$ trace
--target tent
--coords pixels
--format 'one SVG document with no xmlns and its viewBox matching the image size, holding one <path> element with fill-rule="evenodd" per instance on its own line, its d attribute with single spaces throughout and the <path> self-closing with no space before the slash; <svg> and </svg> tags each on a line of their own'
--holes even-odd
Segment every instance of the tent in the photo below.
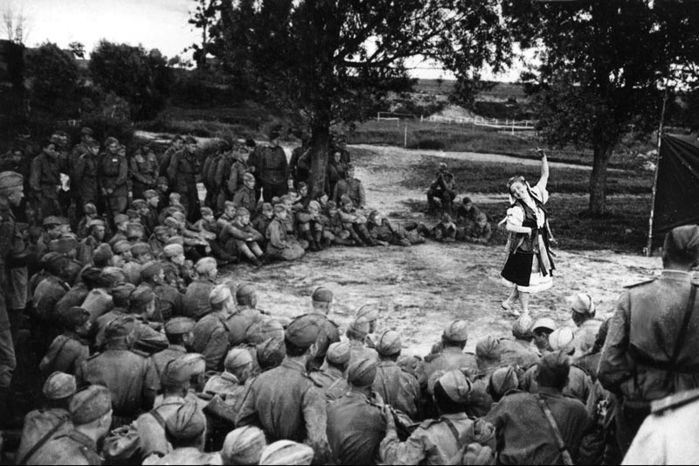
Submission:
<svg viewBox="0 0 699 466">
<path fill-rule="evenodd" d="M 653 211 L 651 215 L 653 247 L 660 245 L 666 233 L 674 227 L 687 224 L 699 224 L 699 141 L 696 136 L 663 134 L 661 142 L 659 162 L 656 175 L 657 179 L 653 207 Z"/>
</svg>

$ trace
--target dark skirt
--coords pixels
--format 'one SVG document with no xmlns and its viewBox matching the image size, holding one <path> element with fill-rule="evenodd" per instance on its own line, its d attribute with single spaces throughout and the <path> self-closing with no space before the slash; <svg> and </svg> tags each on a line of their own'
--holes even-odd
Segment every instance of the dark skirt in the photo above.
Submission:
<svg viewBox="0 0 699 466">
<path fill-rule="evenodd" d="M 501 276 L 508 281 L 520 286 L 529 286 L 532 270 L 532 265 L 535 255 L 532 253 L 512 252 L 509 256 L 507 261 L 501 273 Z"/>
</svg>

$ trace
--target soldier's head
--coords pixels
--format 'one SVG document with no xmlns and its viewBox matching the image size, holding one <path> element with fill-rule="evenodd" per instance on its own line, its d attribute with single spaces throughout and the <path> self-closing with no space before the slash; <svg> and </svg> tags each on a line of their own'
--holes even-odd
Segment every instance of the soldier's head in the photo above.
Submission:
<svg viewBox="0 0 699 466">
<path fill-rule="evenodd" d="M 341 210 L 348 213 L 353 211 L 354 207 L 354 205 L 351 199 L 347 195 L 343 195 L 340 201 L 341 203 Z"/>
<path fill-rule="evenodd" d="M 663 266 L 667 269 L 683 270 L 684 271 L 689 270 L 699 263 L 699 226 L 695 225 L 685 225 L 673 229 L 666 235 L 663 248 Z"/>
<path fill-rule="evenodd" d="M 307 183 L 303 182 L 300 182 L 297 187 L 298 195 L 303 198 L 304 197 L 308 196 L 309 190 Z"/>
<path fill-rule="evenodd" d="M 320 214 L 320 210 L 321 210 L 320 204 L 316 201 L 310 201 L 308 205 L 308 209 L 309 213 L 315 217 L 316 216 Z"/>
<path fill-rule="evenodd" d="M 550 318 L 539 318 L 532 326 L 533 339 L 536 346 L 542 353 L 545 352 L 552 351 L 549 342 L 549 336 L 556 328 L 555 322 Z"/>
<path fill-rule="evenodd" d="M 274 215 L 274 210 L 272 204 L 266 202 L 264 203 L 263 203 L 261 211 L 263 216 L 268 219 L 271 219 Z"/>
<path fill-rule="evenodd" d="M 219 284 L 212 289 L 209 295 L 209 302 L 213 312 L 224 311 L 231 311 L 235 309 L 235 304 L 229 286 L 224 284 Z"/>
<path fill-rule="evenodd" d="M 193 329 L 195 324 L 195 320 L 185 317 L 175 317 L 165 322 L 164 327 L 165 333 L 169 343 L 172 345 L 180 345 L 189 348 L 193 340 Z"/>
<path fill-rule="evenodd" d="M 98 385 L 91 385 L 86 389 L 74 395 L 69 405 L 69 410 L 73 425 L 82 433 L 88 436 L 97 444 L 110 430 L 112 419 L 112 408 L 111 393 L 106 387 Z"/>
<path fill-rule="evenodd" d="M 123 214 L 117 214 L 114 218 L 114 224 L 117 231 L 122 233 L 124 234 L 126 233 L 128 228 L 128 224 L 130 220 L 128 216 Z"/>
<path fill-rule="evenodd" d="M 256 184 L 255 178 L 253 174 L 249 172 L 246 172 L 243 177 L 243 181 L 245 186 L 249 189 L 254 189 L 254 188 Z"/>
<path fill-rule="evenodd" d="M 232 201 L 225 201 L 224 206 L 224 215 L 229 218 L 234 218 L 237 209 L 235 205 Z"/>
<path fill-rule="evenodd" d="M 94 142 L 95 142 L 94 136 L 94 132 L 91 128 L 87 127 L 83 127 L 81 130 L 81 140 L 83 143 L 90 144 Z"/>
<path fill-rule="evenodd" d="M 306 314 L 296 318 L 290 323 L 286 329 L 284 338 L 286 350 L 286 356 L 294 358 L 302 358 L 307 359 L 314 356 L 316 349 L 316 341 L 321 330 L 320 324 L 318 322 L 317 318 L 308 314 Z"/>
<path fill-rule="evenodd" d="M 236 212 L 236 217 L 235 217 L 238 223 L 242 226 L 246 226 L 250 224 L 250 212 L 247 208 L 243 207 L 240 207 Z"/>
<path fill-rule="evenodd" d="M 276 204 L 273 209 L 275 218 L 276 218 L 283 221 L 287 218 L 287 209 L 285 205 L 283 204 Z"/>
<path fill-rule="evenodd" d="M 571 313 L 571 317 L 575 324 L 579 326 L 586 321 L 594 318 L 596 313 L 595 305 L 591 296 L 586 293 L 578 293 L 569 297 L 568 300 L 570 303 Z"/>
<path fill-rule="evenodd" d="M 283 361 L 286 355 L 286 347 L 284 338 L 267 338 L 266 340 L 256 345 L 257 362 L 262 372 L 278 367 Z"/>
<path fill-rule="evenodd" d="M 86 146 L 90 155 L 95 156 L 99 154 L 100 146 L 98 142 L 97 141 L 93 141 L 89 143 L 88 142 Z"/>
<path fill-rule="evenodd" d="M 349 342 L 337 342 L 329 345 L 326 355 L 326 361 L 329 367 L 333 367 L 339 370 L 344 374 L 349 365 L 351 352 Z"/>
<path fill-rule="evenodd" d="M 18 173 L 10 171 L 0 172 L 0 195 L 6 198 L 12 206 L 19 206 L 24 196 L 24 190 L 23 186 L 24 180 L 22 175 Z"/>
<path fill-rule="evenodd" d="M 499 338 L 489 335 L 477 342 L 476 349 L 476 359 L 479 370 L 484 373 L 488 373 L 500 365 L 500 342 Z"/>
<path fill-rule="evenodd" d="M 205 441 L 206 425 L 206 417 L 195 401 L 191 400 L 186 400 L 173 414 L 166 419 L 165 431 L 167 439 L 175 449 L 191 447 L 203 451 Z"/>
<path fill-rule="evenodd" d="M 69 404 L 76 392 L 77 386 L 75 376 L 59 371 L 55 371 L 47 378 L 42 388 L 42 392 L 49 408 L 61 408 L 67 410 L 69 409 Z"/>
<path fill-rule="evenodd" d="M 261 453 L 259 464 L 264 465 L 310 465 L 314 456 L 314 450 L 310 446 L 289 440 L 280 440 L 266 446 Z"/>
<path fill-rule="evenodd" d="M 570 367 L 570 360 L 568 355 L 562 351 L 557 351 L 544 354 L 537 364 L 536 375 L 536 380 L 539 386 L 552 388 L 557 390 L 561 390 L 567 385 Z"/>
<path fill-rule="evenodd" d="M 180 135 L 176 135 L 173 139 L 171 143 L 175 150 L 181 150 L 184 146 L 184 140 Z"/>
<path fill-rule="evenodd" d="M 465 406 L 468 402 L 472 387 L 470 382 L 461 370 L 452 370 L 441 375 L 434 385 L 433 392 L 435 403 L 440 414 L 449 414 L 460 413 L 464 411 Z"/>
<path fill-rule="evenodd" d="M 168 191 L 169 187 L 169 182 L 167 178 L 163 176 L 157 178 L 157 189 L 162 193 L 164 193 Z"/>
<path fill-rule="evenodd" d="M 148 286 L 142 285 L 132 291 L 129 298 L 129 308 L 131 313 L 143 316 L 149 319 L 153 319 L 156 311 L 156 296 L 152 289 Z"/>
<path fill-rule="evenodd" d="M 168 197 L 169 205 L 172 206 L 177 206 L 181 205 L 181 196 L 180 194 L 176 192 L 171 192 Z"/>
<path fill-rule="evenodd" d="M 50 158 L 56 160 L 59 156 L 59 151 L 55 142 L 49 141 L 43 148 L 43 153 L 44 153 Z"/>
<path fill-rule="evenodd" d="M 60 318 L 63 327 L 65 331 L 74 333 L 84 337 L 89 335 L 91 327 L 90 313 L 86 309 L 79 307 L 72 307 L 61 313 Z"/>
<path fill-rule="evenodd" d="M 187 136 L 185 139 L 185 148 L 188 153 L 192 154 L 196 152 L 197 148 L 197 140 L 192 136 Z"/>
<path fill-rule="evenodd" d="M 464 320 L 455 320 L 446 327 L 442 335 L 442 343 L 444 347 L 457 347 L 463 350 L 468 340 L 468 323 Z"/>
<path fill-rule="evenodd" d="M 350 165 L 347 168 L 346 175 L 347 173 L 347 179 L 353 179 L 355 176 L 355 170 L 354 166 Z"/>
<path fill-rule="evenodd" d="M 139 216 L 139 217 L 147 215 L 149 211 L 148 205 L 145 199 L 134 199 L 132 203 L 132 208 L 136 210 Z"/>
<path fill-rule="evenodd" d="M 161 262 L 155 260 L 151 260 L 143 264 L 141 271 L 140 277 L 142 282 L 154 285 L 158 285 L 164 283 L 165 278 L 165 274 L 163 266 Z"/>
<path fill-rule="evenodd" d="M 168 244 L 163 248 L 163 252 L 166 258 L 167 259 L 174 264 L 180 266 L 184 265 L 185 261 L 184 248 L 179 244 Z"/>
<path fill-rule="evenodd" d="M 377 306 L 373 304 L 365 304 L 360 307 L 357 311 L 355 317 L 357 321 L 364 321 L 369 324 L 369 328 L 367 333 L 372 333 L 376 332 L 377 324 L 379 317 L 379 310 Z"/>
<path fill-rule="evenodd" d="M 269 130 L 268 135 L 269 141 L 271 142 L 273 146 L 277 146 L 279 144 L 279 140 L 281 136 L 281 129 L 283 129 L 279 126 L 274 126 Z"/>
<path fill-rule="evenodd" d="M 238 305 L 242 307 L 245 306 L 254 309 L 257 305 L 257 294 L 254 287 L 249 284 L 240 284 L 237 289 L 235 297 Z"/>
<path fill-rule="evenodd" d="M 102 220 L 98 219 L 94 219 L 87 223 L 88 230 L 90 235 L 98 241 L 101 242 L 103 241 L 106 233 L 106 225 Z"/>
<path fill-rule="evenodd" d="M 364 389 L 370 389 L 376 377 L 378 364 L 375 360 L 368 358 L 363 359 L 359 359 L 350 364 L 347 373 L 347 382 L 353 387 Z"/>
<path fill-rule="evenodd" d="M 221 451 L 221 456 L 224 464 L 237 465 L 255 465 L 259 464 L 262 452 L 266 444 L 266 440 L 264 432 L 257 427 L 251 426 L 246 426 L 235 429 L 226 435 Z"/>
<path fill-rule="evenodd" d="M 335 164 L 337 164 L 341 163 L 341 159 L 342 155 L 340 151 L 334 151 L 333 154 L 333 160 Z"/>
<path fill-rule="evenodd" d="M 519 385 L 519 380 L 515 368 L 511 366 L 507 366 L 496 369 L 491 375 L 488 385 L 487 391 L 496 402 L 500 400 L 504 396 L 509 393 L 518 389 Z"/>
<path fill-rule="evenodd" d="M 120 149 L 120 144 L 118 140 L 116 138 L 112 137 L 107 137 L 104 143 L 104 147 L 106 148 L 108 154 L 112 155 L 117 155 Z"/>
<path fill-rule="evenodd" d="M 518 320 L 513 323 L 512 332 L 513 335 L 516 339 L 531 342 L 533 338 L 533 333 L 532 329 L 533 321 L 529 315 L 522 315 Z"/>
<path fill-rule="evenodd" d="M 224 367 L 225 371 L 236 376 L 240 383 L 244 384 L 248 379 L 252 373 L 254 366 L 252 356 L 248 350 L 239 348 L 233 348 L 228 353 L 224 361 Z"/>
<path fill-rule="evenodd" d="M 159 197 L 158 193 L 154 190 L 153 189 L 149 189 L 144 192 L 144 196 L 146 201 L 147 207 L 150 206 L 157 208 L 159 204 Z"/>
<path fill-rule="evenodd" d="M 402 351 L 402 344 L 400 335 L 398 332 L 391 330 L 385 330 L 379 334 L 376 343 L 376 350 L 382 360 L 386 360 L 397 361 Z"/>
<path fill-rule="evenodd" d="M 150 247 L 147 243 L 142 242 L 138 242 L 133 244 L 131 248 L 131 253 L 135 261 L 140 264 L 144 264 L 153 260 L 153 255 L 152 251 Z"/>
</svg>

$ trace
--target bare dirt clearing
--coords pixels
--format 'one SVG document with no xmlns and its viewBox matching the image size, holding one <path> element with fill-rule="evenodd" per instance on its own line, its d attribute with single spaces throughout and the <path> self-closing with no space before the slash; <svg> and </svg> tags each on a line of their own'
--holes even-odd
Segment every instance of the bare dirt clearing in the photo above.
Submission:
<svg viewBox="0 0 699 466">
<path fill-rule="evenodd" d="M 237 282 L 253 282 L 260 291 L 260 307 L 274 313 L 291 317 L 309 310 L 312 290 L 320 284 L 334 290 L 336 303 L 331 317 L 345 329 L 357 308 L 364 304 L 373 303 L 382 309 L 381 328 L 391 328 L 402 332 L 406 353 L 424 355 L 439 337 L 446 324 L 457 317 L 467 319 L 472 325 L 468 348 L 472 350 L 478 339 L 488 334 L 509 335 L 512 319 L 504 316 L 499 304 L 508 292 L 498 276 L 504 259 L 504 245 L 480 246 L 460 243 L 447 245 L 429 242 L 423 245 L 411 247 L 343 248 L 336 247 L 322 252 L 309 254 L 296 264 L 277 263 L 257 269 L 239 265 L 225 275 Z M 569 321 L 565 297 L 574 292 L 586 291 L 596 299 L 601 315 L 612 311 L 622 286 L 650 277 L 660 266 L 660 259 L 619 254 L 609 251 L 558 251 L 555 288 L 532 298 L 533 317 L 548 315 L 562 323 Z M 405 188 L 400 182 L 411 172 L 411 152 L 400 149 L 364 147 L 373 153 L 373 157 L 360 157 L 357 161 L 357 175 L 364 183 L 370 205 L 388 213 L 393 218 L 422 220 L 424 215 L 411 211 L 410 206 L 424 198 L 424 192 Z M 505 195 L 473 195 L 475 202 L 504 203 Z"/>
</svg>

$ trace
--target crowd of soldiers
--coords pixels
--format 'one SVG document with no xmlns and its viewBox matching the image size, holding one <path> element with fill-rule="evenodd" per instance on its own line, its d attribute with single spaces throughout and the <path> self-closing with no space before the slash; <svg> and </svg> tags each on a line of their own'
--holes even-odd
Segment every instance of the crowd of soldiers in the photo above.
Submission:
<svg viewBox="0 0 699 466">
<path fill-rule="evenodd" d="M 327 193 L 305 204 L 304 182 L 296 179 L 305 154 L 297 152 L 291 184 L 285 157 L 273 133 L 270 144 L 249 152 L 244 146 L 224 147 L 197 166 L 195 139 L 179 140 L 159 159 L 145 149 L 130 160 L 137 168 L 126 169 L 122 147 L 110 137 L 101 156 L 87 128 L 81 142 L 88 150 L 73 158 L 61 154 L 56 133 L 23 177 L 20 164 L 0 174 L 0 407 L 5 457 L 21 464 L 602 464 L 651 458 L 687 460 L 668 445 L 676 439 L 659 434 L 675 413 L 691 419 L 699 385 L 695 332 L 699 329 L 691 270 L 699 261 L 699 226 L 678 227 L 665 238 L 662 276 L 626 289 L 612 318 L 603 321 L 597 315 L 593 297 L 582 293 L 570 297 L 571 326 L 559 326 L 553 319 L 523 316 L 513 323 L 510 336 L 487 336 L 476 342 L 475 353 L 466 353 L 470 324 L 462 319 L 451 322 L 426 356 L 405 352 L 400 332 L 384 327 L 377 307 L 362 305 L 344 329 L 332 321 L 334 294 L 326 287 L 316 287 L 309 298 L 311 311 L 291 319 L 259 309 L 255 285 L 218 278 L 218 266 L 238 260 L 292 259 L 339 238 L 350 244 L 409 244 L 423 240 L 420 226 L 402 231 L 401 238 L 376 239 L 365 221 L 329 231 L 313 210 L 337 206 Z M 340 189 L 331 187 L 344 215 L 363 216 L 353 209 L 364 206 L 361 182 Z M 66 209 L 78 205 L 86 215 L 76 222 L 65 216 Z M 207 189 L 206 206 L 199 208 L 198 175 Z M 66 190 L 56 177 L 65 170 L 73 188 Z M 462 201 L 464 214 L 479 217 L 476 206 Z M 42 219 L 39 231 L 17 219 L 24 213 L 28 223 Z M 115 179 L 105 177 L 102 165 L 115 166 Z M 267 221 L 263 236 L 255 223 Z M 23 427 L 15 439 L 11 434 L 15 425 Z M 231 190 L 231 177 L 242 183 Z"/>
</svg>

